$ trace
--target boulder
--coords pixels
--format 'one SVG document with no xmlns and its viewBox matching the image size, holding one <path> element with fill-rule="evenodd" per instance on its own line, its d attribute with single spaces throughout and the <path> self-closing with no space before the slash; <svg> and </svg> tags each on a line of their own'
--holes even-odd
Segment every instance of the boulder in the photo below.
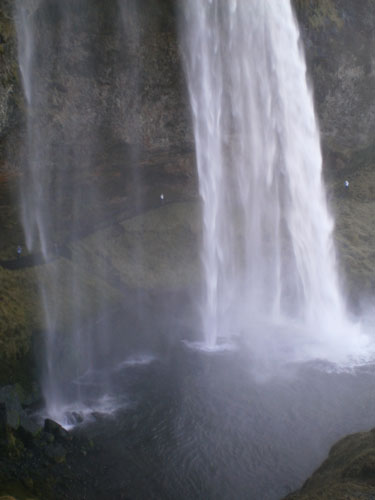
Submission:
<svg viewBox="0 0 375 500">
<path fill-rule="evenodd" d="M 327 458 L 323 463 L 304 484 L 301 489 L 287 496 L 284 500 L 330 500 L 334 499 L 341 500 L 370 500 L 375 498 L 375 430 L 368 432 L 362 432 L 347 436 L 336 443 L 331 449 Z"/>
<path fill-rule="evenodd" d="M 65 430 L 61 425 L 54 421 L 50 419 L 45 419 L 44 426 L 44 431 L 51 434 L 57 439 L 64 441 L 70 441 L 72 438 L 68 431 Z"/>
</svg>

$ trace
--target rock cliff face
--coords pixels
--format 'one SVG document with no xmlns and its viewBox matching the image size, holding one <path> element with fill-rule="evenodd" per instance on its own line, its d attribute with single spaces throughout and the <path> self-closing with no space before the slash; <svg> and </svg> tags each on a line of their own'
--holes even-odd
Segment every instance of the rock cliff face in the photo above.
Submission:
<svg viewBox="0 0 375 500">
<path fill-rule="evenodd" d="M 194 249 L 198 230 L 195 223 L 197 209 L 188 203 L 197 199 L 197 193 L 190 121 L 177 42 L 177 20 L 173 2 L 154 0 L 124 2 L 124 10 L 119 12 L 117 0 L 107 2 L 104 10 L 101 1 L 72 0 L 63 3 L 53 0 L 36 0 L 27 4 L 27 24 L 34 31 L 32 77 L 37 105 L 32 119 L 42 137 L 41 154 L 49 160 L 40 165 L 39 174 L 43 179 L 56 177 L 60 168 L 66 169 L 64 185 L 59 187 L 64 203 L 57 209 L 51 197 L 51 213 L 58 212 L 51 235 L 58 249 L 50 266 L 62 267 L 66 276 L 73 272 L 69 255 L 79 240 L 86 246 L 86 262 L 90 262 L 90 250 L 98 240 L 103 241 L 103 267 L 107 259 L 116 264 L 112 274 L 116 273 L 117 285 L 102 282 L 102 277 L 96 276 L 116 307 L 120 299 L 117 287 L 183 287 L 196 259 Z M 0 242 L 1 308 L 0 333 L 1 355 L 0 383 L 21 379 L 20 367 L 31 349 L 31 333 L 42 328 L 36 290 L 36 272 L 41 280 L 47 274 L 42 266 L 30 266 L 38 257 L 27 256 L 18 210 L 20 184 L 25 186 L 27 153 L 24 148 L 27 137 L 26 106 L 18 64 L 16 26 L 22 29 L 15 1 L 10 0 L 0 4 L 0 224 L 2 237 Z M 100 198 L 81 204 L 73 215 L 71 193 L 93 188 L 100 190 Z M 149 248 L 142 273 L 132 258 L 140 245 Z M 92 271 L 83 265 L 82 278 L 87 296 L 92 292 Z M 71 240 L 71 227 L 78 212 L 80 232 Z M 22 258 L 16 262 L 17 245 L 23 246 Z M 191 265 L 181 266 L 178 257 L 184 256 Z M 130 256 L 125 262 L 118 258 L 119 253 Z M 82 311 L 89 316 L 92 311 Z"/>
<path fill-rule="evenodd" d="M 115 1 L 111 0 L 103 11 L 99 2 L 90 2 L 90 15 L 78 22 L 75 40 L 65 40 L 59 33 L 59 3 L 52 0 L 30 2 L 30 17 L 40 30 L 37 42 L 40 46 L 47 41 L 43 56 L 45 62 L 39 74 L 41 91 L 48 93 L 50 121 L 54 126 L 63 125 L 67 128 L 84 111 L 88 122 L 99 120 L 104 134 L 111 133 L 112 139 L 130 146 L 136 144 L 144 150 L 191 147 L 192 139 L 187 99 L 185 93 L 177 36 L 179 2 L 171 0 L 145 0 L 133 3 L 134 19 L 130 20 L 129 12 L 125 13 L 122 22 Z M 372 147 L 375 122 L 375 63 L 373 55 L 375 47 L 373 32 L 375 23 L 374 0 L 364 0 L 358 5 L 348 0 L 293 0 L 299 21 L 325 147 L 331 152 L 345 155 Z M 5 139 L 22 124 L 24 109 L 17 60 L 16 34 L 13 20 L 14 4 L 13 0 L 4 0 L 0 8 L 0 134 L 3 149 Z M 80 0 L 76 2 L 65 2 L 64 10 L 71 11 L 72 18 L 78 19 L 85 2 Z M 123 21 L 125 29 L 116 29 Z M 55 58 L 56 47 L 59 51 L 59 59 Z M 92 101 L 87 106 L 87 95 Z M 108 120 L 112 123 L 109 131 Z M 79 139 L 84 138 L 83 130 Z"/>
<path fill-rule="evenodd" d="M 169 269 L 167 261 L 155 261 L 155 255 L 166 260 L 172 247 L 177 255 L 191 243 L 190 258 L 197 259 L 193 249 L 199 231 L 193 219 L 198 211 L 179 204 L 177 219 L 181 223 L 165 228 L 161 208 L 160 193 L 164 194 L 171 215 L 177 202 L 198 200 L 192 134 L 177 32 L 180 2 L 176 0 L 140 0 L 127 3 L 129 11 L 119 12 L 115 0 L 107 1 L 104 10 L 99 0 L 91 0 L 87 10 L 85 0 L 64 1 L 64 15 L 59 0 L 35 0 L 28 3 L 30 21 L 36 28 L 36 51 L 38 55 L 33 74 L 39 89 L 41 130 L 48 143 L 52 145 L 51 165 L 55 164 L 54 154 L 66 156 L 68 165 L 72 149 L 80 147 L 82 160 L 81 169 L 74 176 L 74 182 L 84 189 L 87 181 L 98 183 L 103 194 L 100 206 L 83 207 L 80 217 L 81 238 L 115 238 L 112 248 L 129 247 L 129 238 L 119 238 L 124 232 L 124 220 L 154 209 L 161 216 L 151 215 L 150 238 L 147 243 L 151 255 L 150 268 Z M 336 215 L 339 256 L 350 297 L 357 300 L 361 293 L 373 293 L 375 289 L 375 272 L 374 265 L 375 229 L 371 219 L 375 209 L 374 127 L 375 123 L 375 81 L 374 56 L 375 0 L 364 0 L 359 3 L 348 0 L 293 0 L 299 21 L 322 132 L 324 151 L 324 169 L 332 208 Z M 0 306 L 3 310 L 0 338 L 11 361 L 29 351 L 31 329 L 39 329 L 40 323 L 36 302 L 34 270 L 30 267 L 15 270 L 16 246 L 24 241 L 18 215 L 18 187 L 25 171 L 25 102 L 18 68 L 14 0 L 2 0 L 0 7 L 0 224 L 1 233 L 0 250 L 2 288 Z M 68 181 L 65 187 L 66 205 L 58 234 L 53 236 L 61 248 L 69 244 L 69 229 L 72 219 L 69 198 L 70 186 Z M 137 283 L 130 261 L 121 278 L 126 285 Z M 166 285 L 185 282 L 176 263 L 174 278 L 170 273 Z M 158 230 L 168 233 L 167 253 L 158 245 Z M 74 36 L 66 36 L 66 19 L 72 19 Z M 93 134 L 96 138 L 95 155 L 89 154 Z M 153 275 L 149 281 L 159 285 L 164 278 Z M 21 339 L 10 352 L 11 338 Z M 342 184 L 348 178 L 351 188 L 346 192 Z M 134 179 L 140 180 L 139 189 L 134 191 Z M 64 264 L 68 258 L 66 253 L 60 257 Z M 138 217 L 139 229 L 145 226 Z M 107 255 L 115 263 L 115 255 Z"/>
<path fill-rule="evenodd" d="M 196 271 L 198 227 L 197 187 L 191 126 L 177 34 L 179 0 L 135 0 L 126 3 L 133 12 L 119 12 L 115 0 L 90 0 L 90 9 L 85 18 L 80 15 L 86 4 L 85 0 L 28 0 L 29 19 L 37 28 L 38 64 L 33 75 L 40 89 L 40 112 L 43 133 L 56 152 L 69 158 L 69 151 L 80 146 L 82 153 L 82 168 L 73 181 L 84 188 L 88 176 L 97 179 L 103 194 L 101 206 L 82 209 L 80 242 L 89 254 L 92 239 L 106 241 L 104 258 L 113 262 L 117 283 L 102 283 L 114 304 L 119 303 L 117 281 L 126 286 L 177 288 L 185 285 Z M 373 220 L 375 209 L 375 0 L 292 0 L 300 26 L 322 134 L 324 155 L 324 170 L 331 205 L 336 217 L 336 236 L 343 278 L 350 298 L 358 303 L 361 296 L 375 293 L 375 227 Z M 68 240 L 71 217 L 69 198 L 70 184 L 66 184 L 66 210 L 62 216 L 64 221 L 55 237 L 60 249 L 52 263 L 31 266 L 32 259 L 25 255 L 20 263 L 16 259 L 16 245 L 24 245 L 18 210 L 19 184 L 25 174 L 25 103 L 18 66 L 14 0 L 2 0 L 0 4 L 0 379 L 0 385 L 20 381 L 26 386 L 33 377 L 32 342 L 42 325 L 37 296 L 36 271 L 42 279 L 47 265 L 63 266 L 68 276 L 73 270 L 68 256 L 75 243 Z M 370 498 L 368 475 L 373 473 L 373 436 L 351 437 L 357 444 L 368 438 L 367 462 L 353 456 L 352 464 L 334 470 L 335 481 L 349 483 L 352 497 Z M 314 484 L 324 484 L 329 493 L 333 487 L 324 477 L 332 462 L 349 464 L 347 449 L 353 441 L 347 440 L 336 447 L 325 465 L 294 498 L 323 498 Z M 143 283 L 131 260 L 137 245 L 134 238 L 147 249 L 146 272 Z M 61 3 L 76 24 L 74 38 L 64 36 Z M 89 159 L 90 130 L 98 140 L 96 154 Z M 88 267 L 81 271 L 89 293 L 93 278 Z M 340 497 L 326 493 L 326 498 L 349 498 L 340 489 Z M 141 180 L 140 191 L 133 191 L 134 179 Z M 346 178 L 350 183 L 349 191 L 343 188 Z M 181 269 L 180 255 L 188 265 Z M 166 203 L 159 201 L 163 192 Z"/>
<path fill-rule="evenodd" d="M 14 25 L 12 21 L 12 9 L 11 2 L 5 1 L 0 9 L 0 60 L 1 64 L 0 81 L 0 139 L 3 139 L 10 130 L 12 126 L 16 126 L 16 121 L 15 117 L 16 111 L 16 101 L 19 96 L 20 89 L 17 85 L 18 69 L 15 39 L 15 32 Z"/>
<path fill-rule="evenodd" d="M 374 27 L 375 23 L 374 2 L 370 0 L 355 3 L 345 0 L 295 0 L 294 2 L 301 29 L 309 67 L 311 74 L 324 144 L 333 151 L 343 152 L 368 148 L 374 144 L 375 110 L 375 60 L 373 55 L 375 48 Z"/>
</svg>

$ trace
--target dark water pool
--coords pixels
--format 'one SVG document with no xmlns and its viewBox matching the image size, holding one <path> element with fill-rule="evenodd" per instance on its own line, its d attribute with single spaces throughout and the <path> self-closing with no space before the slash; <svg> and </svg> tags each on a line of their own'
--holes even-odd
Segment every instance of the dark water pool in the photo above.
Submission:
<svg viewBox="0 0 375 500">
<path fill-rule="evenodd" d="M 240 350 L 207 353 L 192 349 L 181 343 L 162 356 L 143 363 L 125 363 L 112 379 L 115 396 L 128 402 L 112 416 L 97 416 L 95 421 L 81 427 L 80 431 L 93 438 L 98 448 L 94 456 L 95 477 L 90 498 L 111 499 L 237 499 L 279 499 L 299 486 L 325 458 L 331 445 L 345 434 L 371 428 L 375 425 L 375 368 L 368 366 L 339 373 L 327 365 L 312 363 L 286 366 L 265 372 L 254 370 L 248 354 Z"/>
</svg>

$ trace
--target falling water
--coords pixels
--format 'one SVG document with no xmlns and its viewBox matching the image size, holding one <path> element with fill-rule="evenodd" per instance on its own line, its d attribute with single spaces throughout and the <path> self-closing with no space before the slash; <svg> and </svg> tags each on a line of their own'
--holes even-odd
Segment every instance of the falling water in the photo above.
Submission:
<svg viewBox="0 0 375 500">
<path fill-rule="evenodd" d="M 314 112 L 312 95 L 306 80 L 306 67 L 297 24 L 289 1 L 257 0 L 190 0 L 185 2 L 184 21 L 184 55 L 193 120 L 200 191 L 203 202 L 204 229 L 202 255 L 205 286 L 202 308 L 203 327 L 206 345 L 214 347 L 222 337 L 248 332 L 255 323 L 298 325 L 323 338 L 336 338 L 334 332 L 353 331 L 354 327 L 348 325 L 344 304 L 339 288 L 332 237 L 333 221 L 328 211 L 322 179 L 322 159 L 318 127 Z"/>
<path fill-rule="evenodd" d="M 107 261 L 101 254 L 105 243 L 100 237 L 84 238 L 94 233 L 98 226 L 109 223 L 111 215 L 110 206 L 101 189 L 102 176 L 100 160 L 105 153 L 105 139 L 112 127 L 122 119 L 122 89 L 127 69 L 123 63 L 122 43 L 125 36 L 136 38 L 131 18 L 134 2 L 111 2 L 104 15 L 97 17 L 96 7 L 90 0 L 74 0 L 63 2 L 52 0 L 26 2 L 19 0 L 16 4 L 15 13 L 18 41 L 18 55 L 27 109 L 24 172 L 21 180 L 20 193 L 21 214 L 28 251 L 45 263 L 38 271 L 45 324 L 45 364 L 42 383 L 48 414 L 60 421 L 64 421 L 65 408 L 70 407 L 84 408 L 86 404 L 92 404 L 92 387 L 98 383 L 88 383 L 89 375 L 100 371 L 100 390 L 96 390 L 95 397 L 100 400 L 107 395 L 109 389 L 103 365 L 112 366 L 115 351 L 119 357 L 119 347 L 111 336 L 113 328 L 109 323 L 109 312 L 121 298 L 121 294 L 110 286 L 114 279 Z M 98 44 L 108 45 L 108 60 L 97 58 Z M 130 83 L 127 87 L 127 92 L 134 91 Z M 116 71 L 120 64 L 122 72 Z M 106 36 L 112 37 L 108 43 Z"/>
</svg>

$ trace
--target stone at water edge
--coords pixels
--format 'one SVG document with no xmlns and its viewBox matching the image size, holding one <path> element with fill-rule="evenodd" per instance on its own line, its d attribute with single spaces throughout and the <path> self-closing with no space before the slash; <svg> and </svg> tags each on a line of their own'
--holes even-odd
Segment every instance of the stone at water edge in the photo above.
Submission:
<svg viewBox="0 0 375 500">
<path fill-rule="evenodd" d="M 56 422 L 52 420 L 47 418 L 44 423 L 44 431 L 53 435 L 58 439 L 63 440 L 71 441 L 72 437 L 67 430 L 64 429 L 61 425 Z"/>
<path fill-rule="evenodd" d="M 375 498 L 375 428 L 368 432 L 361 432 L 346 436 L 333 445 L 326 459 L 314 473 L 308 478 L 300 489 L 286 496 L 284 500 L 329 500 L 336 499 L 371 500 Z"/>
</svg>

